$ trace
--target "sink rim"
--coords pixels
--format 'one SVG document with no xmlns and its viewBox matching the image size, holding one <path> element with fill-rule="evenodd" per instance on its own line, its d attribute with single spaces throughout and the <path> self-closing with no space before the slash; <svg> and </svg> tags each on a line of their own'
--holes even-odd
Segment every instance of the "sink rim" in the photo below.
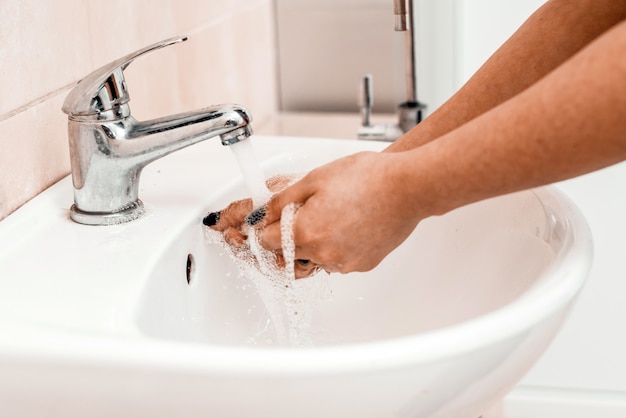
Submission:
<svg viewBox="0 0 626 418">
<path fill-rule="evenodd" d="M 57 362 L 79 362 L 160 369 L 177 369 L 195 373 L 220 372 L 237 373 L 249 376 L 272 375 L 315 375 L 331 373 L 358 372 L 366 365 L 368 369 L 399 367 L 408 364 L 424 363 L 470 352 L 480 347 L 499 343 L 529 330 L 541 320 L 557 313 L 570 303 L 581 289 L 591 264 L 591 242 L 588 228 L 581 228 L 573 249 L 564 255 L 567 266 L 562 263 L 552 267 L 542 274 L 549 279 L 535 284 L 519 298 L 503 307 L 467 321 L 418 334 L 377 341 L 306 347 L 272 346 L 268 347 L 246 346 L 230 346 L 218 344 L 185 342 L 155 338 L 139 334 L 130 336 L 102 335 L 79 336 L 56 330 L 46 330 L 47 353 L 42 353 L 34 349 L 42 337 L 42 329 L 18 330 L 11 348 L 0 345 L 0 353 L 19 358 L 28 355 L 52 359 Z M 535 190 L 531 193 L 549 193 L 567 199 L 561 192 L 550 186 L 549 190 Z M 581 214 L 571 205 L 571 218 L 582 218 Z"/>
<path fill-rule="evenodd" d="M 48 352 L 42 353 L 39 349 L 43 329 L 37 327 L 14 329 L 12 345 L 0 343 L 0 353 L 20 358 L 29 355 L 71 362 L 86 361 L 111 364 L 142 365 L 152 368 L 181 368 L 191 371 L 226 371 L 249 375 L 273 373 L 288 374 L 301 374 L 336 373 L 362 370 L 365 362 L 368 368 L 387 368 L 394 364 L 398 366 L 411 362 L 425 362 L 473 350 L 478 347 L 504 340 L 530 328 L 540 320 L 558 312 L 571 302 L 582 287 L 591 265 L 592 248 L 590 231 L 581 213 L 562 192 L 552 186 L 528 191 L 537 194 L 547 193 L 557 199 L 569 224 L 578 226 L 577 230 L 568 229 L 569 234 L 576 234 L 572 248 L 543 275 L 550 278 L 532 287 L 530 291 L 503 307 L 476 318 L 444 328 L 413 335 L 378 341 L 306 348 L 245 346 L 239 347 L 169 341 L 138 334 L 132 335 L 103 334 L 85 335 L 54 329 L 44 329 Z M 380 147 L 361 141 L 340 139 L 341 145 L 362 143 L 365 148 Z M 269 137 L 281 145 L 290 138 Z M 306 143 L 306 138 L 293 139 L 299 146 Z M 318 145 L 321 139 L 310 139 L 310 146 Z M 198 210 L 187 210 L 187 216 L 195 216 Z M 0 324 L 0 329 L 5 329 L 5 324 Z M 207 197 L 200 199 L 206 203 Z"/>
</svg>

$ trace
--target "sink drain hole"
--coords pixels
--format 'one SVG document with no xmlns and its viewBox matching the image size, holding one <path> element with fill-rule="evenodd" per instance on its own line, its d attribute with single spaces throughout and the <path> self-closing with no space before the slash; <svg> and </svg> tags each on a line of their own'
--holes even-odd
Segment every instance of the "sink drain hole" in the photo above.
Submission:
<svg viewBox="0 0 626 418">
<path fill-rule="evenodd" d="M 190 284 L 193 278 L 195 271 L 195 262 L 194 258 L 192 254 L 188 254 L 187 256 L 186 267 L 186 275 L 187 283 Z"/>
</svg>

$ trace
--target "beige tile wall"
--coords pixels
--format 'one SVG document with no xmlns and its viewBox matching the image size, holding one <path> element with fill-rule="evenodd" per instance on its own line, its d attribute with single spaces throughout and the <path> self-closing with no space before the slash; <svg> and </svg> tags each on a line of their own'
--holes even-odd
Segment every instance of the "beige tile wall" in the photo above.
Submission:
<svg viewBox="0 0 626 418">
<path fill-rule="evenodd" d="M 161 50 L 137 60 L 126 71 L 133 113 L 138 119 L 146 119 L 220 103 L 238 103 L 248 107 L 257 123 L 261 123 L 276 112 L 275 44 L 272 0 L 109 0 L 105 2 L 92 0 L 0 0 L 0 219 L 4 218 L 25 202 L 69 173 L 69 154 L 66 135 L 66 116 L 61 111 L 63 100 L 73 84 L 94 69 L 130 52 L 163 39 L 181 34 L 189 34 L 190 41 Z M 71 202 L 71 190 L 68 190 L 68 206 Z"/>
</svg>

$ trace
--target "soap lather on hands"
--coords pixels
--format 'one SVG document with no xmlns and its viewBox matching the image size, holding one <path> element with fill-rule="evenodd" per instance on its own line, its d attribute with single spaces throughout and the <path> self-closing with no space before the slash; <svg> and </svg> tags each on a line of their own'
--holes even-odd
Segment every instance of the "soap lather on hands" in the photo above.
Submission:
<svg viewBox="0 0 626 418">
<path fill-rule="evenodd" d="M 229 245 L 238 249 L 243 249 L 248 245 L 245 225 L 252 225 L 256 222 L 251 222 L 248 217 L 253 210 L 253 204 L 251 199 L 243 199 L 238 201 L 233 202 L 224 209 L 218 212 L 214 212 L 210 213 L 204 218 L 203 223 L 213 229 L 222 233 L 225 241 Z M 296 280 L 308 277 L 319 271 L 320 267 L 308 260 L 297 259 L 294 263 L 294 271 Z M 281 190 L 293 180 L 288 176 L 274 176 L 266 182 L 268 187 L 271 192 L 276 192 Z M 285 268 L 285 262 L 280 245 L 274 252 L 276 256 L 276 263 L 278 267 Z"/>
<path fill-rule="evenodd" d="M 296 202 L 302 205 L 298 210 L 293 227 L 295 245 L 296 270 L 303 274 L 309 269 L 321 268 L 330 272 L 368 271 L 372 269 L 394 248 L 407 238 L 429 208 L 425 200 L 417 207 L 406 203 L 406 193 L 388 186 L 388 182 L 403 175 L 396 161 L 398 155 L 369 152 L 363 152 L 345 157 L 315 169 L 301 179 L 273 195 L 268 204 L 250 213 L 252 206 L 249 200 L 236 202 L 220 213 L 220 220 L 213 228 L 222 232 L 227 242 L 233 245 L 240 245 L 246 241 L 243 224 L 253 225 L 259 232 L 260 243 L 267 249 L 279 252 L 281 248 L 280 216 L 283 208 L 289 203 Z M 311 260 L 308 264 L 303 260 Z"/>
</svg>

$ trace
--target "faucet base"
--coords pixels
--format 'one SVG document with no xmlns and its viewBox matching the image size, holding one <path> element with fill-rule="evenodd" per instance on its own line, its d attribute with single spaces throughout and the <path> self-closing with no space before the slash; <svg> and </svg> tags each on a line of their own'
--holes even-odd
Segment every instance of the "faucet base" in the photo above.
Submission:
<svg viewBox="0 0 626 418">
<path fill-rule="evenodd" d="M 422 103 L 414 101 L 408 101 L 398 105 L 398 124 L 403 133 L 407 132 L 422 121 L 422 117 L 423 111 L 427 106 Z"/>
<path fill-rule="evenodd" d="M 111 213 L 91 212 L 85 212 L 81 210 L 74 204 L 70 209 L 70 218 L 75 222 L 87 225 L 114 225 L 129 222 L 138 218 L 144 213 L 143 203 L 139 199 L 120 211 Z"/>
</svg>

